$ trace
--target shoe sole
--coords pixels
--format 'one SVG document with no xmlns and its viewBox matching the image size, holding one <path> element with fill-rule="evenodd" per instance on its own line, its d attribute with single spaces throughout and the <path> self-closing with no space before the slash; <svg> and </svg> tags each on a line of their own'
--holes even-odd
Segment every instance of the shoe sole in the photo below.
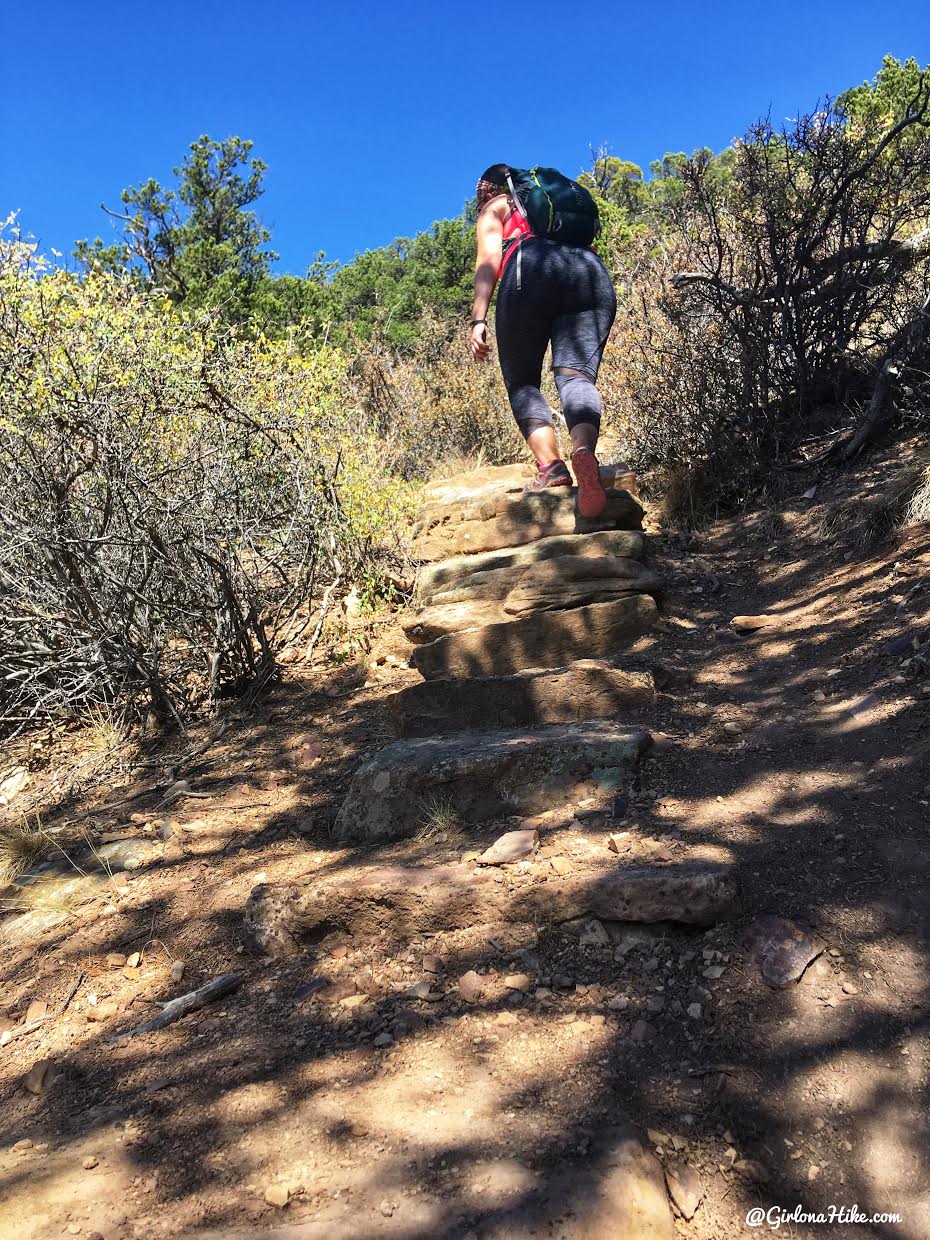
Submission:
<svg viewBox="0 0 930 1240">
<path fill-rule="evenodd" d="M 600 478 L 598 461 L 592 453 L 584 453 L 577 464 L 573 458 L 572 464 L 578 486 L 577 502 L 579 515 L 587 519 L 598 517 L 604 512 L 607 504 L 607 497 Z"/>
</svg>

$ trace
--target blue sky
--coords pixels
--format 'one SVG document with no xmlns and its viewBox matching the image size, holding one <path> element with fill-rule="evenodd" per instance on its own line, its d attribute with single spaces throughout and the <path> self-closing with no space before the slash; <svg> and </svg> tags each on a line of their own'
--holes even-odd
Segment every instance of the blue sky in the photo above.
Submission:
<svg viewBox="0 0 930 1240">
<path fill-rule="evenodd" d="M 260 213 L 282 258 L 279 269 L 302 272 L 319 249 L 340 261 L 459 212 L 482 168 L 501 159 L 515 165 L 550 164 L 577 173 L 598 143 L 643 166 L 666 151 L 707 145 L 719 150 L 770 106 L 776 120 L 811 108 L 818 98 L 874 76 L 885 52 L 930 63 L 930 4 L 925 0 L 823 0 L 819 3 L 671 0 L 661 3 L 491 3 L 344 0 L 337 4 L 188 0 L 129 7 L 92 0 L 38 0 L 7 14 L 0 52 L 0 216 L 18 208 L 22 228 L 68 255 L 76 238 L 113 235 L 98 203 L 119 207 L 119 190 L 152 175 L 165 183 L 191 141 L 201 134 L 249 137 L 269 167 Z"/>
</svg>

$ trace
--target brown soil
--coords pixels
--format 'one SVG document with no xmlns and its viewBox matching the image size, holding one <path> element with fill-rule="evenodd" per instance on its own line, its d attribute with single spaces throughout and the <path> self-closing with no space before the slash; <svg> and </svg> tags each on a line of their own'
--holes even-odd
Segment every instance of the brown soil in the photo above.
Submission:
<svg viewBox="0 0 930 1240">
<path fill-rule="evenodd" d="M 669 582 L 660 629 L 635 646 L 636 659 L 656 669 L 660 702 L 623 719 L 653 729 L 659 742 L 626 795 L 632 853 L 671 865 L 684 851 L 735 860 L 746 896 L 743 918 L 708 931 L 632 926 L 609 944 L 580 943 L 577 933 L 520 926 L 454 931 L 419 940 L 329 936 L 292 961 L 258 959 L 243 941 L 242 910 L 251 886 L 392 860 L 448 861 L 485 846 L 512 821 L 463 835 L 450 828 L 373 853 L 333 849 L 328 832 L 353 769 L 390 739 L 384 697 L 417 674 L 385 663 L 373 687 L 351 687 L 352 673 L 294 671 L 249 715 L 231 717 L 225 735 L 181 775 L 209 799 L 183 798 L 159 808 L 175 751 L 156 752 L 105 787 L 44 797 L 43 820 L 72 856 L 81 835 L 115 832 L 153 840 L 153 862 L 73 899 L 56 924 L 28 935 L 10 914 L 0 939 L 1 1001 L 15 1036 L 0 1048 L 0 1236 L 21 1239 L 73 1234 L 140 1238 L 185 1234 L 419 1238 L 573 1233 L 570 1202 L 562 1232 L 495 1231 L 496 1222 L 537 1185 L 567 1171 L 597 1168 L 600 1132 L 628 1117 L 664 1162 L 685 1161 L 699 1172 L 705 1199 L 680 1234 L 710 1240 L 742 1235 L 751 1207 L 900 1213 L 902 1223 L 845 1226 L 843 1236 L 930 1236 L 927 973 L 930 932 L 930 677 L 914 650 L 930 641 L 930 532 L 921 528 L 864 554 L 817 533 L 825 511 L 881 482 L 884 462 L 874 461 L 859 474 L 822 482 L 814 499 L 788 498 L 780 511 L 715 524 L 698 537 L 655 534 L 651 561 Z M 767 912 L 798 920 L 827 948 L 794 986 L 775 991 L 763 983 L 743 941 L 748 925 Z M 604 849 L 607 828 L 588 805 L 579 819 L 550 822 L 532 866 L 564 871 Z M 245 974 L 238 992 L 162 1031 L 119 1042 L 165 999 L 234 968 Z M 502 979 L 538 963 L 548 995 L 508 991 Z M 730 619 L 763 612 L 785 617 L 780 626 L 737 637 Z M 44 1058 L 58 1075 L 38 1096 L 24 1088 L 25 1073 Z M 476 1003 L 462 1001 L 456 980 L 469 969 L 489 970 Z M 31 1000 L 45 999 L 54 1018 L 19 1036 Z M 106 967 L 110 952 L 143 953 L 139 967 Z M 406 988 L 430 978 L 439 998 L 405 998 Z M 822 1226 L 785 1223 L 784 1235 L 823 1235 Z M 289 1189 L 284 1210 L 265 1202 L 268 1186 Z M 38 787 L 59 767 L 33 759 Z M 440 957 L 441 973 L 424 972 L 425 956 Z M 649 1023 L 644 1042 L 630 1037 L 639 1020 Z M 169 974 L 176 960 L 186 965 L 179 984 Z"/>
</svg>

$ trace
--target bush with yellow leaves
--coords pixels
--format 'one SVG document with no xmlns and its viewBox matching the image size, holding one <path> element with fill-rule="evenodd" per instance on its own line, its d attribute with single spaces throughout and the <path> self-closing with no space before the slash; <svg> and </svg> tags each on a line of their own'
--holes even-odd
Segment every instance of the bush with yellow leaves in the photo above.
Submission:
<svg viewBox="0 0 930 1240">
<path fill-rule="evenodd" d="M 142 291 L 127 277 L 49 269 L 34 249 L 8 230 L 0 231 L 0 726 L 10 730 L 108 702 L 130 716 L 150 711 L 179 722 L 228 692 L 241 693 L 268 680 L 281 647 L 307 640 L 321 596 L 335 581 L 365 582 L 373 592 L 393 559 L 410 489 L 387 473 L 377 430 L 357 403 L 343 352 L 293 337 L 283 342 L 239 339 L 207 316 L 178 313 L 163 297 Z"/>
</svg>

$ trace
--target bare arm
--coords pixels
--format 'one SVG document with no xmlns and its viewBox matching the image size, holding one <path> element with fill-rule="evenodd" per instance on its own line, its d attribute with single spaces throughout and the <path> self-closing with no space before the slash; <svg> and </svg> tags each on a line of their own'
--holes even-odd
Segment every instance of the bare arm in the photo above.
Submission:
<svg viewBox="0 0 930 1240">
<path fill-rule="evenodd" d="M 478 218 L 476 230 L 477 238 L 477 248 L 472 315 L 472 320 L 485 320 L 496 283 L 502 255 L 503 225 L 503 215 L 506 208 L 506 199 L 502 196 L 489 204 Z M 469 348 L 475 360 L 485 360 L 490 353 L 485 324 L 480 322 L 471 328 L 469 339 Z"/>
</svg>

